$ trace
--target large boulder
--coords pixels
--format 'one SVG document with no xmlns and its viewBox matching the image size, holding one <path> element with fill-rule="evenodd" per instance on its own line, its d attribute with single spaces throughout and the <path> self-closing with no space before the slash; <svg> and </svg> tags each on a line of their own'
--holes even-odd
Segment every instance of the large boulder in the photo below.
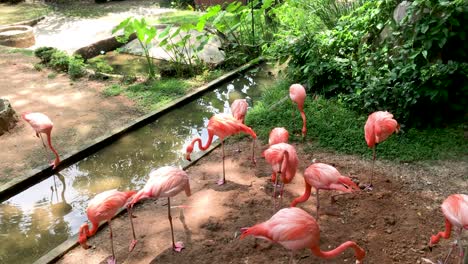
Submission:
<svg viewBox="0 0 468 264">
<path fill-rule="evenodd" d="M 12 107 L 8 100 L 0 98 L 0 135 L 2 135 L 7 131 L 13 128 L 18 120 L 18 117 Z"/>
</svg>

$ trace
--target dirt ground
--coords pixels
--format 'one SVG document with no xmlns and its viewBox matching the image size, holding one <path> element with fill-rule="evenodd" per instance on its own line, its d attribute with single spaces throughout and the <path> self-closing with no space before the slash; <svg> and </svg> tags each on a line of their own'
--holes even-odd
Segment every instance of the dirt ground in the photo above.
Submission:
<svg viewBox="0 0 468 264">
<path fill-rule="evenodd" d="M 33 64 L 38 62 L 37 58 L 17 53 L 11 54 L 0 50 L 0 97 L 8 99 L 16 112 L 19 114 L 26 111 L 35 112 L 41 112 L 49 116 L 55 125 L 52 131 L 52 143 L 61 156 L 71 154 L 84 145 L 89 143 L 97 137 L 105 135 L 112 129 L 122 126 L 143 114 L 134 107 L 134 103 L 122 96 L 105 98 L 99 93 L 110 83 L 91 81 L 83 78 L 78 81 L 71 81 L 67 75 L 59 74 L 53 78 L 49 78 L 53 72 L 47 69 L 39 71 L 35 70 Z M 30 125 L 21 120 L 14 129 L 0 136 L 0 184 L 6 183 L 13 178 L 27 174 L 29 170 L 49 163 L 53 158 L 53 153 L 45 151 Z"/>
<path fill-rule="evenodd" d="M 235 151 L 237 144 L 227 144 L 226 170 L 227 184 L 220 187 L 214 183 L 222 173 L 221 148 L 217 149 L 187 170 L 191 180 L 192 196 L 188 198 L 182 193 L 171 199 L 172 211 L 176 241 L 184 241 L 187 247 L 180 254 L 171 251 L 171 239 L 167 213 L 167 199 L 147 200 L 137 205 L 134 211 L 138 243 L 133 252 L 128 253 L 131 234 L 127 213 L 112 222 L 117 259 L 118 263 L 289 263 L 289 252 L 280 246 L 250 237 L 242 240 L 238 238 L 240 228 L 250 226 L 268 219 L 273 215 L 273 187 L 269 179 L 271 168 L 257 152 L 257 165 L 253 166 L 250 160 L 249 141 L 245 140 L 240 143 L 241 149 L 246 149 L 238 155 Z M 436 162 L 432 164 L 399 164 L 377 161 L 375 187 L 371 192 L 363 191 L 352 194 L 339 196 L 333 205 L 329 197 L 337 192 L 321 191 L 321 214 L 319 223 L 321 231 L 321 250 L 329 250 L 348 240 L 355 240 L 367 253 L 364 263 L 427 263 L 424 258 L 436 261 L 443 258 L 450 247 L 451 240 L 443 240 L 430 252 L 427 246 L 430 236 L 444 229 L 444 220 L 439 206 L 447 195 L 453 193 L 467 193 L 467 162 Z M 303 170 L 312 163 L 312 159 L 334 165 L 344 175 L 349 175 L 357 182 L 367 182 L 372 162 L 354 156 L 325 152 L 304 153 L 303 145 L 295 144 L 300 158 L 299 169 L 292 183 L 286 186 L 282 207 L 287 207 L 293 199 L 303 193 Z M 109 231 L 107 226 L 89 241 L 93 249 L 74 248 L 57 262 L 63 264 L 82 264 L 106 263 L 106 258 L 110 256 Z M 349 249 L 333 260 L 323 260 L 313 256 L 309 250 L 302 250 L 295 254 L 296 263 L 354 263 L 354 253 Z M 313 195 L 309 200 L 299 206 L 314 216 L 316 200 Z M 462 240 L 466 246 L 468 240 L 466 231 Z M 267 148 L 261 145 L 260 150 Z"/>
</svg>

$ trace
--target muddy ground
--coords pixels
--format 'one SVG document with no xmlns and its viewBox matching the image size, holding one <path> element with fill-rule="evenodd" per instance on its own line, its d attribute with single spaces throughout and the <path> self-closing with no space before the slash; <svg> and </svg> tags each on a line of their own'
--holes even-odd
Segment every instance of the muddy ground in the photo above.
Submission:
<svg viewBox="0 0 468 264">
<path fill-rule="evenodd" d="M 105 82 L 91 81 L 84 78 L 72 82 L 66 74 L 57 74 L 47 68 L 40 71 L 34 69 L 34 64 L 39 62 L 37 58 L 17 53 L 8 53 L 4 47 L 0 52 L 0 97 L 8 99 L 16 112 L 19 114 L 26 111 L 35 112 L 41 112 L 49 116 L 55 125 L 52 131 L 52 143 L 60 155 L 72 154 L 81 147 L 92 142 L 95 138 L 105 135 L 113 129 L 123 126 L 143 114 L 135 108 L 133 102 L 122 96 L 104 98 L 100 92 L 111 83 Z M 31 169 L 48 164 L 54 157 L 52 151 L 45 152 L 40 139 L 36 138 L 33 129 L 25 122 L 20 120 L 12 130 L 0 136 L 0 185 L 16 177 L 27 175 Z"/>
<path fill-rule="evenodd" d="M 220 187 L 214 183 L 222 173 L 221 160 L 221 148 L 217 149 L 188 169 L 193 195 L 188 198 L 182 193 L 171 200 L 176 240 L 184 241 L 187 247 L 180 253 L 173 252 L 170 247 L 171 243 L 169 223 L 167 217 L 167 199 L 147 200 L 137 205 L 135 211 L 136 232 L 139 241 L 133 252 L 128 253 L 131 232 L 127 213 L 112 222 L 118 263 L 289 263 L 289 252 L 279 245 L 254 239 L 250 237 L 242 240 L 238 238 L 240 228 L 250 226 L 268 219 L 274 213 L 272 196 L 273 188 L 269 178 L 272 170 L 258 152 L 257 165 L 253 166 L 250 160 L 249 142 L 244 140 L 239 145 L 246 150 L 239 154 L 235 151 L 237 144 L 227 144 L 226 157 L 227 184 Z M 444 228 L 444 220 L 439 206 L 447 195 L 453 193 L 467 193 L 467 165 L 466 161 L 405 164 L 377 161 L 375 187 L 371 192 L 363 191 L 352 194 L 339 196 L 333 205 L 329 197 L 337 192 L 321 191 L 321 212 L 319 224 L 321 231 L 321 250 L 329 250 L 348 240 L 354 240 L 368 252 L 364 263 L 427 263 L 424 258 L 434 261 L 443 258 L 450 246 L 450 240 L 443 240 L 430 252 L 427 246 L 430 236 Z M 351 176 L 356 182 L 366 182 L 370 173 L 371 162 L 358 157 L 327 152 L 304 153 L 303 145 L 295 144 L 300 158 L 299 170 L 293 182 L 286 187 L 282 206 L 287 207 L 293 199 L 303 193 L 303 171 L 313 160 L 333 164 L 342 174 Z M 92 263 L 106 263 L 106 258 L 110 256 L 109 231 L 107 226 L 89 241 L 94 247 L 87 251 L 78 246 L 57 262 L 63 264 Z M 295 254 L 296 263 L 354 263 L 354 254 L 349 250 L 332 260 L 323 260 L 314 256 L 306 249 Z M 306 203 L 299 205 L 314 216 L 316 199 L 311 197 Z M 464 232 L 463 244 L 468 244 L 468 234 Z"/>
</svg>

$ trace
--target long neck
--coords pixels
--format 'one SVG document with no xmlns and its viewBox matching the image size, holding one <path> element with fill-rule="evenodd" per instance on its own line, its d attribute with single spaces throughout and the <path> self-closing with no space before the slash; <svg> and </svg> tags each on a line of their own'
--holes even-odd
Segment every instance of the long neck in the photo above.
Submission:
<svg viewBox="0 0 468 264">
<path fill-rule="evenodd" d="M 99 223 L 93 222 L 92 223 L 92 228 L 90 231 L 88 228 L 87 233 L 87 237 L 91 237 L 92 236 L 97 232 L 99 227 Z"/>
<path fill-rule="evenodd" d="M 240 128 L 243 132 L 248 134 L 252 136 L 252 138 L 256 139 L 257 137 L 256 133 L 253 130 L 253 129 L 248 126 L 243 124 L 239 124 L 240 126 Z"/>
<path fill-rule="evenodd" d="M 293 177 L 295 176 L 294 167 L 292 166 L 290 166 L 289 159 L 289 152 L 285 150 L 283 153 L 283 158 L 281 172 L 281 178 L 282 182 L 286 184 L 292 181 Z"/>
<path fill-rule="evenodd" d="M 54 147 L 52 146 L 51 139 L 51 135 L 50 131 L 46 133 L 47 137 L 48 145 L 51 150 L 55 155 L 56 157 L 55 161 L 55 165 L 57 165 L 60 161 L 59 155 L 58 154 Z"/>
<path fill-rule="evenodd" d="M 208 140 L 205 145 L 206 146 L 203 146 L 202 141 L 200 137 L 194 139 L 191 143 L 192 147 L 193 146 L 196 144 L 194 143 L 198 143 L 198 146 L 200 150 L 204 151 L 208 149 L 211 144 L 213 140 L 213 134 L 209 129 L 208 131 Z"/>
<path fill-rule="evenodd" d="M 332 250 L 328 251 L 321 251 L 319 247 L 317 246 L 311 248 L 312 253 L 317 256 L 323 258 L 328 259 L 333 258 L 337 256 L 348 248 L 350 247 L 354 249 L 355 253 L 355 256 L 358 261 L 362 261 L 362 260 L 365 256 L 365 251 L 354 242 L 352 241 L 347 241 L 336 248 Z"/>
<path fill-rule="evenodd" d="M 447 218 L 446 220 L 445 218 L 445 230 L 444 232 L 440 232 L 437 234 L 432 236 L 431 239 L 431 243 L 432 245 L 438 243 L 441 237 L 445 239 L 451 238 L 450 237 L 451 233 L 452 225 Z"/>
<path fill-rule="evenodd" d="M 291 202 L 291 207 L 295 207 L 298 203 L 301 203 L 307 201 L 311 194 L 311 185 L 305 181 L 305 191 L 303 195 L 293 200 L 292 204 Z"/>
<path fill-rule="evenodd" d="M 300 112 L 301 114 L 302 119 L 303 121 L 302 134 L 304 137 L 307 131 L 306 124 L 306 117 L 304 112 L 303 110 Z"/>
</svg>

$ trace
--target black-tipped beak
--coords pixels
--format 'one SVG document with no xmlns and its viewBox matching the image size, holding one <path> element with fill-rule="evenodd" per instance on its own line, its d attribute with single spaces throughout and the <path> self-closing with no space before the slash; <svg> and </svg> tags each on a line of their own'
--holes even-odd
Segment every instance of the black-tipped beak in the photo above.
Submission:
<svg viewBox="0 0 468 264">
<path fill-rule="evenodd" d="M 432 246 L 430 246 L 428 247 L 430 252 L 432 252 Z"/>
</svg>

